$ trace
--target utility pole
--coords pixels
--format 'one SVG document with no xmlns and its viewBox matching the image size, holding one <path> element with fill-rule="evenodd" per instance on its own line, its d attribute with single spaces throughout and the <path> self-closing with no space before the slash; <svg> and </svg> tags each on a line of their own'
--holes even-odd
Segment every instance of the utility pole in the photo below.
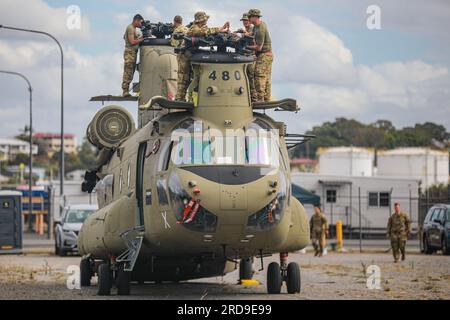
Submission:
<svg viewBox="0 0 450 320">
<path fill-rule="evenodd" d="M 32 112 L 32 92 L 33 90 L 30 82 L 27 77 L 20 73 L 11 71 L 0 70 L 0 73 L 8 74 L 18 76 L 25 80 L 28 86 L 29 96 L 29 164 L 28 162 L 29 168 L 29 208 L 28 217 L 29 229 L 31 232 L 32 226 L 32 191 L 33 179 L 32 181 L 33 173 L 33 169 L 32 171 L 33 163 L 33 156 L 32 151 L 33 147 L 32 140 L 33 125 L 32 118 L 33 113 Z M 21 174 L 21 180 L 23 177 L 23 170 L 24 169 L 20 168 Z"/>
</svg>

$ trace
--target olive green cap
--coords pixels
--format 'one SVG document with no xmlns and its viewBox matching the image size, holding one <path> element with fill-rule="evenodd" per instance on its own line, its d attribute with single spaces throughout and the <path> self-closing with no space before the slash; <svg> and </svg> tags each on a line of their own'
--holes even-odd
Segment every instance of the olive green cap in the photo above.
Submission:
<svg viewBox="0 0 450 320">
<path fill-rule="evenodd" d="M 197 12 L 196 12 L 194 16 L 194 22 L 196 23 L 204 21 L 209 19 L 209 17 L 205 12 L 201 11 Z"/>
<path fill-rule="evenodd" d="M 240 21 L 249 20 L 249 17 L 247 13 L 244 13 L 241 19 L 240 20 Z"/>
<path fill-rule="evenodd" d="M 261 16 L 261 11 L 258 9 L 250 9 L 248 13 L 248 16 L 249 18 L 253 16 L 261 17 L 262 15 Z"/>
</svg>

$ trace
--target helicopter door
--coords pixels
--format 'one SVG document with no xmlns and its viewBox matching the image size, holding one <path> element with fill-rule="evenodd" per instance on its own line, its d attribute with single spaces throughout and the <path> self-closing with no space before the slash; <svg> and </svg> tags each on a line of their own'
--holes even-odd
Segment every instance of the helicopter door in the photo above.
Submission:
<svg viewBox="0 0 450 320">
<path fill-rule="evenodd" d="M 144 163 L 146 151 L 147 143 L 148 142 L 140 143 L 137 155 L 136 170 L 136 188 L 137 210 L 137 226 L 144 226 L 144 212 L 143 189 L 143 183 Z"/>
</svg>

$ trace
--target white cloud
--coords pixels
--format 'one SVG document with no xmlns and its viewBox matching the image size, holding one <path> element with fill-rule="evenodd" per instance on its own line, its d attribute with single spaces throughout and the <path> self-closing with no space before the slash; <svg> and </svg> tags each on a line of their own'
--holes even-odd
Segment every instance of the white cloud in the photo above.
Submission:
<svg viewBox="0 0 450 320">
<path fill-rule="evenodd" d="M 294 16 L 289 18 L 282 24 L 273 24 L 271 31 L 271 37 L 273 42 L 275 57 L 274 79 L 278 81 L 292 81 L 302 83 L 318 83 L 322 84 L 326 83 L 331 84 L 352 81 L 355 75 L 352 53 L 337 36 L 307 18 L 299 16 Z"/>
<path fill-rule="evenodd" d="M 149 5 L 144 8 L 143 15 L 144 19 L 149 20 L 152 22 L 158 22 L 162 20 L 167 20 L 167 17 L 163 17 L 159 11 L 153 6 L 151 5 Z"/>
<path fill-rule="evenodd" d="M 55 36 L 58 40 L 71 39 L 78 39 L 85 40 L 90 38 L 90 25 L 88 20 L 81 9 L 81 22 L 80 29 L 71 29 L 67 28 L 67 21 L 70 15 L 66 12 L 67 8 L 63 7 L 59 8 L 53 8 L 41 0 L 36 0 L 32 1 L 26 0 L 2 0 L 0 3 L 0 15 L 1 23 L 6 26 L 10 26 L 22 28 L 28 28 L 48 32 Z M 3 38 L 8 37 L 9 39 L 24 38 L 30 38 L 30 34 L 21 32 L 0 29 Z M 36 40 L 40 40 L 40 36 L 36 35 Z M 45 37 L 41 36 L 43 40 L 49 41 Z"/>
<path fill-rule="evenodd" d="M 372 66 L 354 64 L 351 52 L 337 36 L 307 18 L 296 16 L 292 16 L 282 25 L 276 23 L 270 32 L 274 41 L 275 61 L 273 67 L 274 92 L 276 97 L 291 96 L 298 99 L 301 106 L 303 106 L 301 114 L 294 117 L 282 116 L 289 126 L 289 132 L 300 132 L 311 128 L 304 125 L 317 124 L 340 116 L 353 117 L 362 121 L 374 121 L 381 118 L 391 119 L 396 125 L 411 125 L 416 122 L 431 121 L 450 127 L 450 78 L 448 68 L 418 60 L 412 61 L 392 61 Z M 281 32 L 286 29 L 292 32 Z"/>
<path fill-rule="evenodd" d="M 82 54 L 70 46 L 65 51 L 65 122 L 66 132 L 76 133 L 79 137 L 83 136 L 88 123 L 100 105 L 88 101 L 90 97 L 102 94 L 119 94 L 122 76 L 123 59 L 121 53 L 108 53 L 97 55 L 90 55 Z M 7 69 L 21 72 L 29 78 L 33 86 L 34 116 L 35 131 L 45 131 L 58 132 L 60 127 L 60 73 L 59 60 L 54 58 L 50 49 L 42 43 L 28 43 L 26 48 L 16 43 L 7 43 L 0 40 L 0 61 L 7 62 Z M 28 98 L 25 84 L 11 76 L 0 74 L 0 81 L 1 95 L 0 108 L 2 112 L 2 122 L 9 125 L 2 125 L 0 129 L 0 136 L 10 136 L 16 134 L 18 130 L 28 123 Z M 129 108 L 132 113 L 136 113 L 135 108 Z"/>
</svg>

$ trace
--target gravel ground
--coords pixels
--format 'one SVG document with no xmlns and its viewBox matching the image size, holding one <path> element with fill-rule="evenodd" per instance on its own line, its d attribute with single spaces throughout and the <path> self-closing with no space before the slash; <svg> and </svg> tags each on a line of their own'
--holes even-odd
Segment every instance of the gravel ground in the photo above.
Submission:
<svg viewBox="0 0 450 320">
<path fill-rule="evenodd" d="M 132 295 L 128 297 L 116 297 L 114 288 L 111 296 L 106 299 L 286 299 L 450 299 L 450 257 L 437 254 L 430 256 L 415 254 L 408 255 L 406 261 L 394 265 L 390 253 L 331 253 L 321 258 L 313 258 L 311 253 L 303 254 L 290 254 L 290 261 L 298 261 L 302 269 L 302 293 L 293 295 L 283 294 L 269 296 L 266 292 L 265 280 L 266 270 L 256 273 L 254 277 L 262 283 L 258 286 L 244 286 L 236 284 L 238 275 L 236 271 L 221 277 L 204 279 L 176 284 L 168 283 L 159 284 L 147 283 L 139 285 L 132 284 Z M 93 286 L 79 290 L 70 290 L 66 288 L 66 270 L 69 265 L 78 265 L 80 257 L 58 257 L 47 254 L 30 253 L 23 255 L 8 255 L 0 256 L 0 299 L 105 299 L 96 295 L 96 278 L 93 279 Z M 367 277 L 364 271 L 370 264 L 379 266 L 381 273 L 381 288 L 369 290 L 366 285 Z M 264 260 L 265 266 L 271 261 L 277 260 L 275 256 Z M 260 268 L 260 264 L 257 260 L 254 265 L 256 270 Z M 287 292 L 285 286 L 281 292 Z"/>
</svg>

